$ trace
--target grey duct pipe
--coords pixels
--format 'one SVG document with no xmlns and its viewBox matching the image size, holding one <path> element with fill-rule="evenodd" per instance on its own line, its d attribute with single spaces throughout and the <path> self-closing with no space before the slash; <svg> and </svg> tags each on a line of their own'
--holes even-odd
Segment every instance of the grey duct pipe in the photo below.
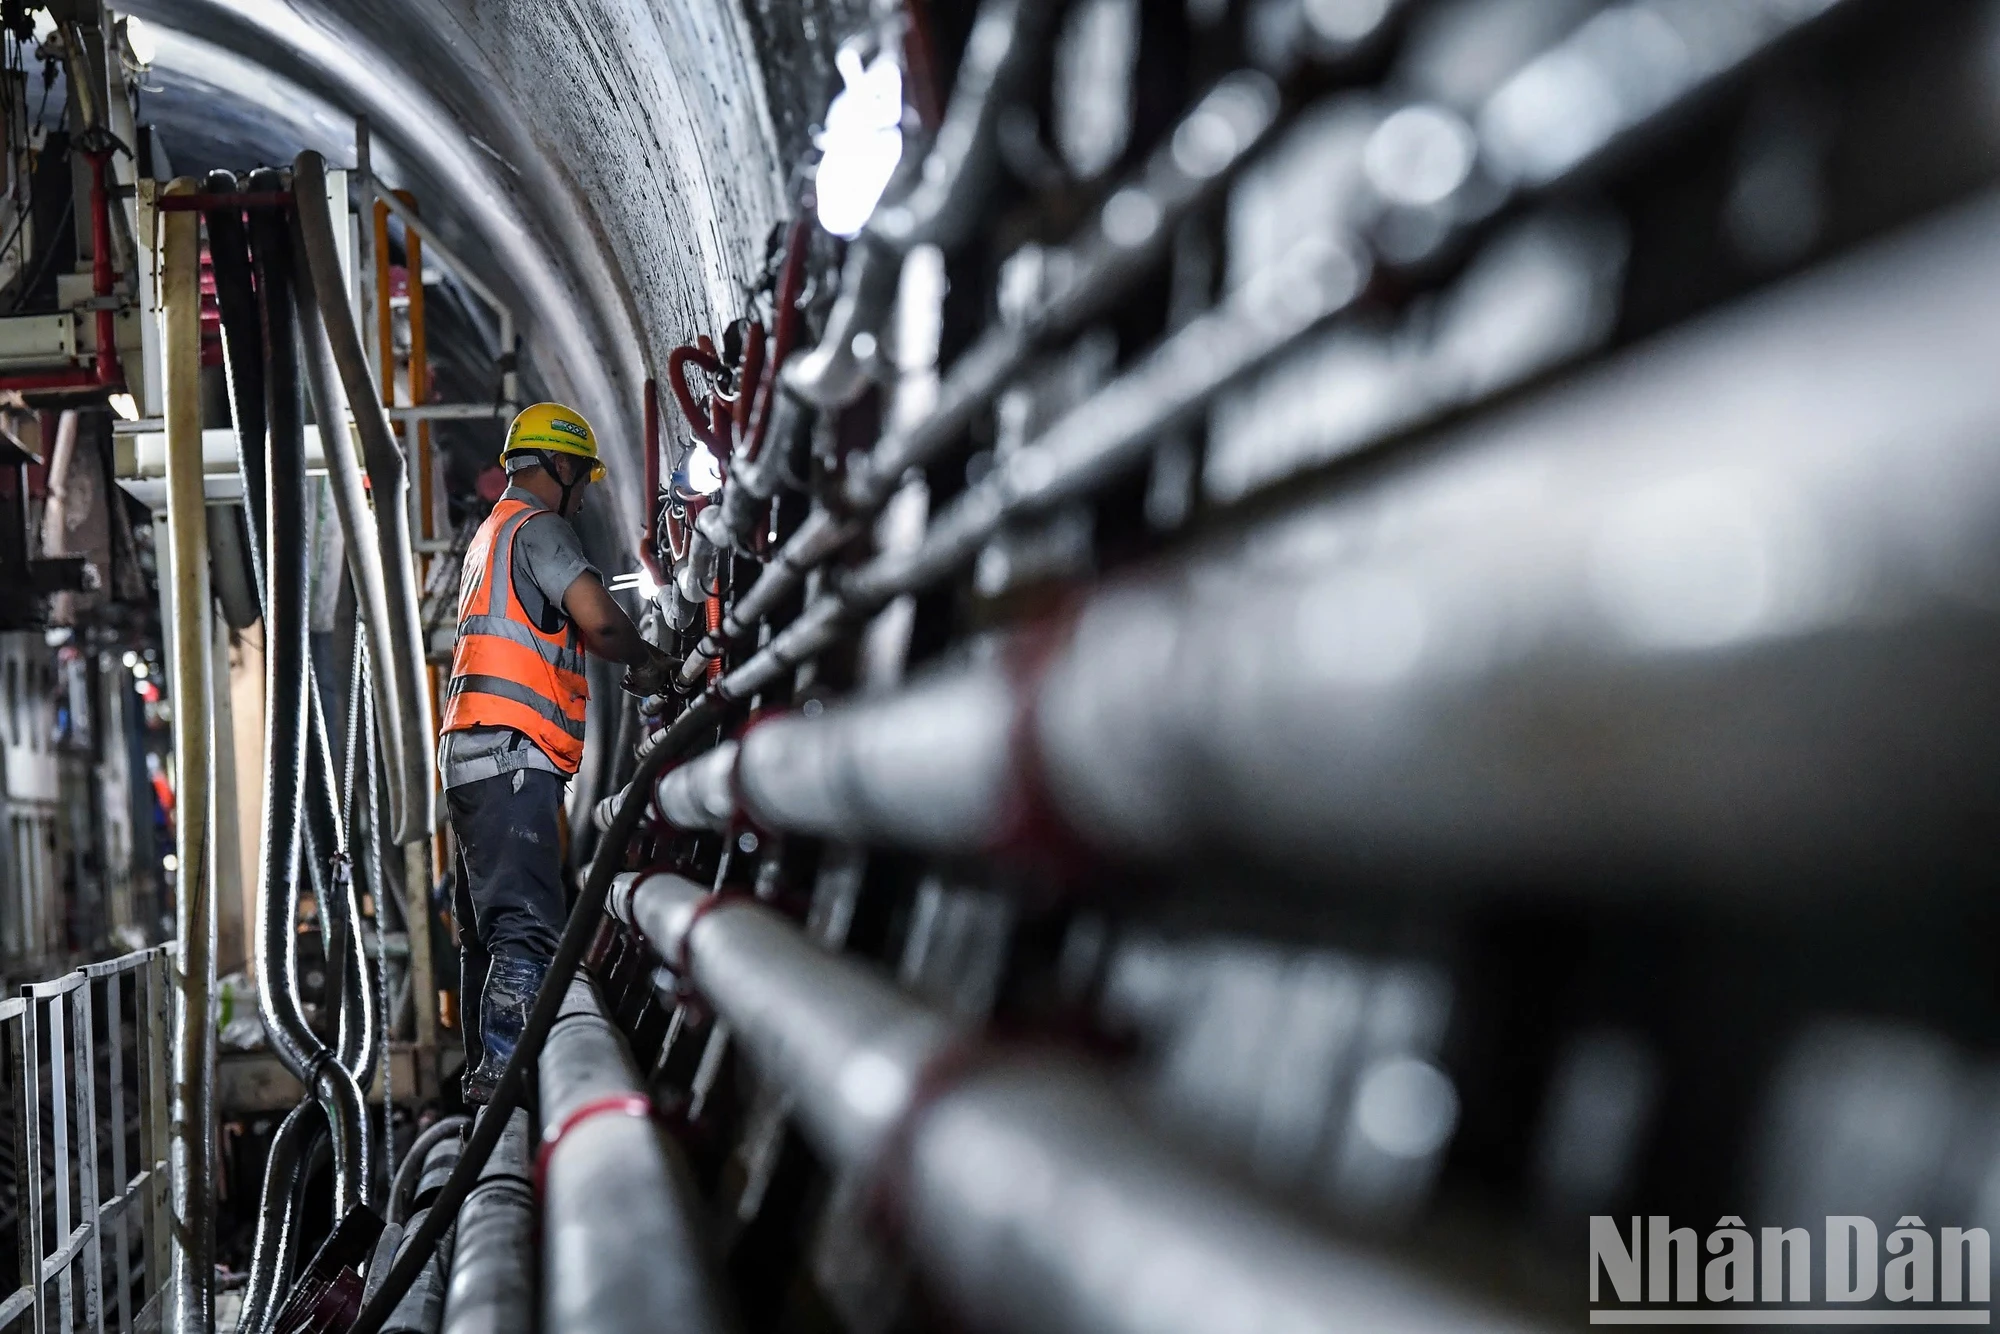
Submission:
<svg viewBox="0 0 2000 1334">
<path fill-rule="evenodd" d="M 518 1109 L 510 1117 L 506 1129 L 460 1212 L 441 1328 L 443 1334 L 532 1334 L 536 1327 L 533 1278 L 536 1256 L 536 1202 L 531 1176 L 530 1131 L 527 1111 Z"/>
<path fill-rule="evenodd" d="M 846 576 L 715 688 L 724 699 L 743 699 L 837 642 L 847 630 L 900 595 L 935 584 L 968 563 L 1008 520 L 1037 513 L 1079 496 L 1144 461 L 1161 434 L 1191 421 L 1221 392 L 1297 344 L 1308 332 L 1350 306 L 1363 290 L 1366 272 L 1363 258 L 1327 239 L 1302 243 L 1222 303 L 1191 322 L 953 501 L 933 522 L 919 545 L 884 554 Z M 783 566 L 768 567 L 745 601 L 755 601 Z M 851 521 L 827 518 L 817 534 L 830 537 Z M 701 652 L 699 647 L 681 669 L 684 683 Z M 823 511 L 817 511 L 794 538 L 805 537 Z"/>
<path fill-rule="evenodd" d="M 204 211 L 224 347 L 224 364 L 237 443 L 244 502 L 246 550 L 260 615 L 269 597 L 263 553 L 268 511 L 265 459 L 266 412 L 263 338 L 242 211 L 229 207 Z M 284 1256 L 292 1226 L 293 1179 L 299 1174 L 303 1140 L 310 1125 L 324 1126 L 311 1092 L 275 1132 L 268 1156 L 248 1282 L 237 1328 L 241 1334 L 260 1334 L 273 1315 L 273 1299 L 285 1282 Z M 237 190 L 237 179 L 228 171 L 215 171 L 205 181 L 205 193 L 228 196 Z M 261 901 L 257 932 L 253 940 L 253 960 L 264 948 Z"/>
<path fill-rule="evenodd" d="M 439 1334 L 446 1288 L 446 1270 L 454 1247 L 451 1234 L 448 1230 L 442 1241 L 407 1292 L 403 1295 L 383 1326 L 385 1334 Z M 409 1223 L 412 1230 L 421 1226 L 431 1211 L 420 1208 Z"/>
<path fill-rule="evenodd" d="M 893 492 L 906 471 L 954 441 L 968 416 L 1015 375 L 1029 347 L 1073 325 L 1158 255 L 1181 212 L 1232 172 L 1261 131 L 1234 135 L 1228 123 L 1249 106 L 1235 96 L 1235 74 L 1183 120 L 1149 164 L 1141 181 L 1111 196 L 1126 217 L 1150 217 L 1151 226 L 1100 227 L 1051 272 L 1068 270 L 1042 308 L 1030 314 L 1021 330 L 998 327 L 960 358 L 943 385 L 938 408 L 899 439 L 891 436 L 850 467 L 843 515 L 816 507 L 744 598 L 727 612 L 721 635 L 706 635 L 682 667 L 680 686 L 691 690 L 724 643 L 741 639 L 797 588 L 805 573 L 856 537 Z M 1734 13 L 1726 20 L 1682 7 L 1624 5 L 1532 62 L 1476 115 L 1483 136 L 1482 157 L 1492 177 L 1469 171 L 1457 198 L 1442 203 L 1440 241 L 1495 212 L 1500 200 L 1474 198 L 1498 183 L 1512 189 L 1544 189 L 1596 167 L 1632 133 L 1672 103 L 1690 101 L 1772 45 L 1816 19 L 1837 2 L 1755 4 L 1751 22 Z M 1585 73 L 1615 84 L 1663 27 L 1686 41 L 1686 60 L 1582 136 L 1533 121 L 1548 101 L 1520 90 Z M 848 348 L 852 331 L 874 330 L 858 309 L 844 311 L 850 292 L 869 276 L 863 250 L 851 255 L 843 292 L 819 349 L 793 361 L 787 383 L 804 399 L 823 406 L 841 402 L 859 371 Z M 1529 162 L 1529 145 L 1560 141 L 1565 151 L 1559 160 Z M 1374 208 L 1397 206 L 1387 199 L 1371 201 Z"/>
<path fill-rule="evenodd" d="M 476 1121 L 461 1158 L 422 1226 L 412 1227 L 380 1283 L 365 1300 L 347 1334 L 379 1334 L 390 1311 L 419 1276 L 442 1237 L 447 1225 L 469 1194 L 523 1096 L 530 1067 L 534 1065 L 568 995 L 568 988 L 601 924 L 603 908 L 617 865 L 641 824 L 652 788 L 663 769 L 704 740 L 720 720 L 720 707 L 716 697 L 707 694 L 690 704 L 668 729 L 652 738 L 638 758 L 637 769 L 623 792 L 561 935 L 548 973 L 536 995 L 515 1052 L 502 1073 L 485 1113 Z"/>
<path fill-rule="evenodd" d="M 266 331 L 267 509 L 264 547 L 269 585 L 266 601 L 266 784 L 253 962 L 258 978 L 262 1016 L 272 1050 L 323 1107 L 334 1143 L 336 1218 L 367 1199 L 368 1183 L 363 1172 L 368 1131 L 358 1082 L 308 1027 L 300 1006 L 293 957 L 310 718 L 306 551 L 296 535 L 304 532 L 307 492 L 303 444 L 303 403 L 298 376 L 295 314 L 291 299 L 292 260 L 288 230 L 276 210 L 260 209 L 250 212 L 249 238 L 259 302 Z M 276 191 L 283 183 L 276 172 L 262 171 L 251 176 L 251 189 Z"/>
<path fill-rule="evenodd" d="M 386 623 L 374 639 L 383 677 L 394 682 L 394 710 L 378 713 L 393 784 L 391 818 L 397 844 L 407 844 L 431 837 L 435 826 L 433 730 L 409 524 L 407 467 L 382 408 L 345 292 L 327 199 L 324 160 L 308 150 L 295 159 L 293 178 L 296 218 L 323 332 L 361 439 L 374 500 L 374 528 L 383 594 L 382 610 L 368 612 L 371 623 L 379 616 Z M 338 431 L 324 433 L 331 474 L 335 455 L 349 448 Z M 356 588 L 365 600 L 376 596 L 359 577 Z M 344 488 L 336 485 L 337 502 Z"/>
<path fill-rule="evenodd" d="M 748 816 L 768 828 L 947 850 L 990 850 L 1014 837 L 1008 811 L 1039 804 L 1099 853 L 1162 863 L 1234 856 L 1424 886 L 1556 878 L 1610 890 L 1666 863 L 1713 891 L 1904 882 L 1963 845 L 1962 831 L 2000 800 L 1986 739 L 2000 731 L 2000 698 L 1985 667 L 2000 644 L 2000 398 L 1983 353 L 2000 335 L 1983 274 L 2000 283 L 2000 201 L 1988 199 L 1846 263 L 1703 321 L 1362 478 L 1346 492 L 1094 600 L 1045 641 L 1038 671 L 1007 671 L 1004 654 L 884 699 L 766 723 L 745 736 L 732 778 Z M 672 799 L 684 818 L 718 806 L 717 788 L 691 763 Z"/>
<path fill-rule="evenodd" d="M 344 393 L 314 283 L 300 284 L 299 303 L 304 365 L 315 418 L 320 425 L 329 483 L 362 625 L 373 645 L 393 644 L 395 612 L 384 559 L 383 540 L 351 436 L 345 431 L 350 402 Z M 390 771 L 400 780 L 390 784 L 390 825 L 400 830 L 402 803 L 408 799 L 401 751 L 410 741 L 406 728 L 384 727 L 383 743 Z M 378 719 L 397 717 L 398 691 L 404 686 L 393 663 L 375 654 L 369 681 Z M 302 254 L 307 252 L 303 219 L 295 219 L 294 237 Z"/>
<path fill-rule="evenodd" d="M 462 1138 L 471 1121 L 468 1115 L 456 1115 L 442 1118 L 420 1133 L 413 1142 L 391 1185 L 386 1214 L 388 1223 L 401 1224 L 409 1211 L 409 1206 L 431 1150 L 451 1138 Z"/>
<path fill-rule="evenodd" d="M 310 1096 L 300 1102 L 275 1131 L 268 1153 L 259 1223 L 249 1280 L 237 1327 L 238 1334 L 260 1334 L 278 1317 L 279 1299 L 294 1275 L 307 1190 L 330 1158 L 330 1143 L 322 1116 Z M 275 1231 L 265 1226 L 266 1220 L 276 1220 Z"/>
<path fill-rule="evenodd" d="M 383 1328 L 396 1334 L 439 1334 L 446 1293 L 446 1275 L 453 1262 L 457 1243 L 449 1232 L 428 1266 L 400 1301 Z M 405 1164 L 421 1162 L 423 1182 L 449 1175 L 461 1153 L 461 1146 L 449 1134 L 437 1135 L 424 1148 L 414 1144 Z M 419 1145 L 441 1126 L 456 1122 L 461 1129 L 468 1118 L 456 1117 L 443 1120 L 419 1137 Z M 419 1207 L 409 1223 L 412 1228 L 421 1225 L 429 1207 Z M 416 1193 L 420 1202 L 425 1191 L 420 1185 Z"/>
<path fill-rule="evenodd" d="M 266 417 L 261 325 L 247 252 L 247 238 L 239 209 L 218 209 L 205 212 L 225 345 L 225 359 L 244 490 L 248 563 L 254 573 L 260 613 L 268 599 L 263 551 L 268 512 L 263 441 Z M 334 856 L 347 849 L 333 780 L 321 697 L 316 682 L 308 691 L 314 718 L 309 725 L 308 783 L 305 807 L 309 865 L 315 890 L 332 915 L 345 913 L 347 922 L 359 922 L 352 884 L 333 874 Z M 365 1090 L 371 1088 L 382 1049 L 384 1021 L 368 983 L 365 944 L 351 928 L 341 984 L 340 1057 Z M 213 195 L 234 193 L 237 183 L 232 174 L 220 170 L 209 175 L 204 188 Z M 350 534 L 346 547 L 351 554 L 358 546 Z M 295 970 L 296 936 L 290 946 Z M 309 290 L 302 285 L 295 290 L 304 298 Z"/>
<path fill-rule="evenodd" d="M 783 916 L 753 901 L 712 902 L 706 887 L 677 876 L 626 872 L 615 878 L 609 908 L 667 960 L 686 960 L 689 977 L 764 1076 L 795 1097 L 799 1128 L 838 1172 L 867 1173 L 901 1223 L 900 1233 L 931 1289 L 980 1329 L 1039 1334 L 1210 1334 L 1219 1329 L 1456 1331 L 1525 1329 L 1525 1324 L 1328 1238 L 1174 1155 L 1137 1124 L 1105 1081 L 1069 1059 L 978 1050 L 967 1033 L 855 962 L 826 953 Z"/>
<path fill-rule="evenodd" d="M 370 985 L 365 942 L 361 934 L 359 897 L 325 718 L 325 701 L 315 673 L 309 670 L 310 717 L 308 723 L 307 786 L 304 801 L 306 854 L 310 861 L 310 879 L 321 908 L 329 975 L 337 1004 L 335 1053 L 342 1066 L 351 1073 L 364 1093 L 372 1088 L 380 1058 L 380 1026 Z M 372 1180 L 373 1142 L 364 1142 L 364 1177 Z"/>
<path fill-rule="evenodd" d="M 736 1328 L 709 1257 L 693 1185 L 677 1150 L 651 1116 L 630 1056 L 606 1018 L 591 981 L 578 976 L 543 1047 L 540 1062 L 544 1244 L 542 1252 L 543 1327 L 577 1334 L 652 1334 L 669 1312 L 675 1329 L 693 1334 Z"/>
<path fill-rule="evenodd" d="M 877 559 L 813 606 L 717 687 L 725 698 L 742 699 L 837 642 L 848 626 L 898 595 L 950 575 L 995 533 L 1004 520 L 1051 507 L 1144 460 L 1158 435 L 1192 417 L 1214 394 L 1288 350 L 1315 326 L 1341 313 L 1357 298 L 1372 256 L 1363 234 L 1307 238 L 1212 309 L 1159 345 L 1136 367 L 1068 414 L 1038 442 L 959 497 L 915 549 Z M 1565 43 L 1549 58 L 1586 63 L 1606 80 L 1615 80 L 1637 32 L 1653 21 L 1694 25 L 1690 58 L 1648 93 L 1647 114 L 1672 101 L 1691 101 L 1760 52 L 1815 18 L 1834 0 L 1801 8 L 1762 6 L 1758 23 L 1721 22 L 1677 9 L 1633 25 L 1622 19 L 1601 43 Z M 732 640 L 769 613 L 807 571 L 861 532 L 860 519 L 816 508 L 724 622 L 722 640 Z M 1636 103 L 1591 128 L 1591 135 L 1566 137 L 1561 166 L 1529 176 L 1509 166 L 1505 179 L 1544 188 L 1599 166 L 1644 118 Z M 1219 171 L 1233 159 L 1227 138 L 1186 133 L 1198 121 L 1192 116 L 1177 129 L 1166 150 L 1185 171 L 1210 163 Z M 965 382 L 976 387 L 987 375 L 995 392 L 1008 376 L 1009 338 L 1004 331 L 961 358 Z M 1494 213 L 1501 201 L 1483 197 L 1488 184 L 1472 172 L 1460 190 L 1479 198 L 1451 213 L 1440 235 L 1455 236 Z M 879 463 L 857 488 L 883 501 L 913 460 L 884 445 Z M 1036 319 L 1058 321 L 1094 283 L 1071 280 Z M 708 635 L 682 666 L 681 686 L 691 689 L 719 641 Z M 1154 201 L 1138 205 L 1154 224 L 1137 230 L 1154 237 L 1165 211 Z M 940 407 L 910 438 L 924 434 L 952 410 Z M 1481 113 L 1481 124 L 1508 125 L 1507 117 Z M 946 381 L 945 403 L 960 380 L 956 373 Z M 1508 84 L 1486 111 L 1505 102 Z M 1089 242 L 1091 254 L 1115 254 Z M 939 449 L 952 438 L 931 434 Z"/>
<path fill-rule="evenodd" d="M 791 359 L 779 374 L 782 388 L 825 411 L 840 407 L 859 395 L 874 354 L 863 357 L 861 348 L 879 345 L 878 333 L 893 303 L 901 271 L 901 254 L 863 234 L 852 243 L 844 263 L 838 295 L 819 343 L 810 351 Z"/>
</svg>

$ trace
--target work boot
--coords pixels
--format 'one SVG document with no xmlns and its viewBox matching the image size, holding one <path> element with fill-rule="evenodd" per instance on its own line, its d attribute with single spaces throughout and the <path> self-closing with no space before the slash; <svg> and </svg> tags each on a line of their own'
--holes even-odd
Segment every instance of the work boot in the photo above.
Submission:
<svg viewBox="0 0 2000 1334">
<path fill-rule="evenodd" d="M 477 1067 L 464 1075 L 465 1102 L 482 1105 L 489 1103 L 506 1066 L 513 1055 L 540 986 L 549 968 L 544 962 L 496 954 L 490 961 L 480 1002 L 480 1026 L 483 1056 Z"/>
</svg>

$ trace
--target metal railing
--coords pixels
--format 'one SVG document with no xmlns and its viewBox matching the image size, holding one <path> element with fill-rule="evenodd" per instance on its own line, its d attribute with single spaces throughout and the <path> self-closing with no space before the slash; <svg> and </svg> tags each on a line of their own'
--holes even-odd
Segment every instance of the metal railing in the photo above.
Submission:
<svg viewBox="0 0 2000 1334">
<path fill-rule="evenodd" d="M 21 1286 L 0 1301 L 0 1330 L 25 1329 L 22 1318 L 31 1315 L 34 1334 L 83 1329 L 93 1334 L 158 1327 L 157 1303 L 167 1275 L 171 1234 L 166 1179 L 171 944 L 80 968 L 58 979 L 25 986 L 18 997 L 0 1001 L 0 1028 L 6 1039 L 6 1106 L 11 1117 L 14 1164 L 12 1201 Z"/>
</svg>

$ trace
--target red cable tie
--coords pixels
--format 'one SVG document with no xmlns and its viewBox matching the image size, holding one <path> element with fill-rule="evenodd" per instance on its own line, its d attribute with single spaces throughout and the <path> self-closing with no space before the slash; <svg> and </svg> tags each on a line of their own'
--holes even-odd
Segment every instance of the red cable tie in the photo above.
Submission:
<svg viewBox="0 0 2000 1334">
<path fill-rule="evenodd" d="M 668 965 L 675 974 L 680 990 L 684 995 L 692 993 L 690 948 L 693 931 L 710 913 L 733 902 L 756 902 L 754 896 L 739 890 L 721 890 L 710 894 L 697 901 L 681 934 L 680 943 Z"/>
<path fill-rule="evenodd" d="M 1045 764 L 1038 737 L 1039 689 L 1049 666 L 1070 641 L 1075 619 L 1073 611 L 1065 611 L 1011 642 L 1002 659 L 1015 697 L 1015 713 L 1009 728 L 1007 793 L 1001 823 L 989 848 L 992 852 L 1038 863 L 1059 879 L 1071 879 L 1095 863 L 1098 855 L 1064 815 L 1047 786 Z"/>
<path fill-rule="evenodd" d="M 976 1072 L 995 1063 L 1003 1053 L 976 1034 L 968 1034 L 949 1041 L 922 1064 L 916 1075 L 908 1101 L 886 1134 L 871 1170 L 866 1196 L 870 1212 L 892 1236 L 902 1230 L 911 1154 L 920 1125 L 936 1103 Z"/>
<path fill-rule="evenodd" d="M 583 1123 L 600 1115 L 615 1113 L 648 1120 L 654 1116 L 654 1106 L 644 1093 L 628 1092 L 607 1095 L 586 1101 L 570 1111 L 543 1140 L 537 1152 L 533 1173 L 535 1193 L 538 1199 L 543 1197 L 548 1165 L 553 1152 L 563 1139 Z"/>
</svg>

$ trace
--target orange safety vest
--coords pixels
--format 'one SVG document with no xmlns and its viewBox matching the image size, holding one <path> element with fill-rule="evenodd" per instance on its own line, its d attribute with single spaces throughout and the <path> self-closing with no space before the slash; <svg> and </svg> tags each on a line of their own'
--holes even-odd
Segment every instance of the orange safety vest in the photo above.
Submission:
<svg viewBox="0 0 2000 1334">
<path fill-rule="evenodd" d="M 483 726 L 505 726 L 522 732 L 567 774 L 574 774 L 581 764 L 588 692 L 583 641 L 566 616 L 556 632 L 545 632 L 531 622 L 511 583 L 514 538 L 524 523 L 552 511 L 523 501 L 502 499 L 477 532 L 463 564 L 457 635 L 441 731 L 451 731 Z"/>
</svg>

